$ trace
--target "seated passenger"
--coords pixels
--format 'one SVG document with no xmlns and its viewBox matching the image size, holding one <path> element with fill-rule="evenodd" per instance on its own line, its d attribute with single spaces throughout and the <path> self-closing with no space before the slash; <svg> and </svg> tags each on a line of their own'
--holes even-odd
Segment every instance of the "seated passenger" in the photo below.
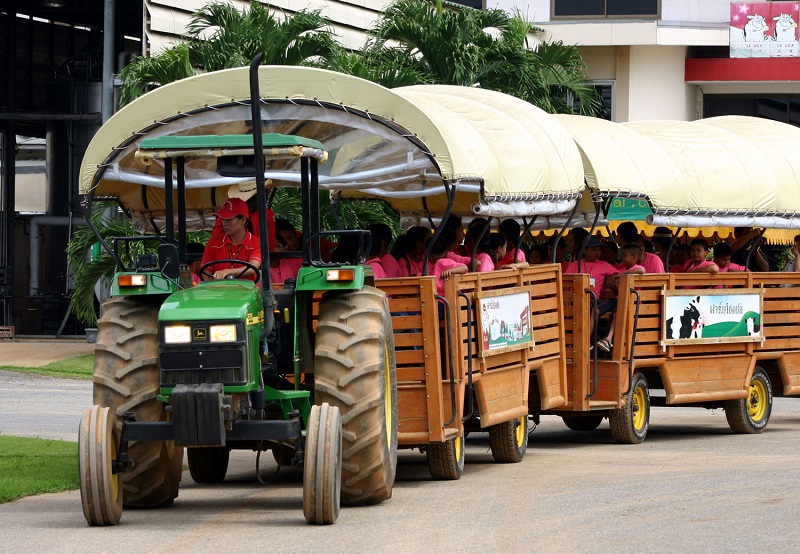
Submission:
<svg viewBox="0 0 800 554">
<path fill-rule="evenodd" d="M 282 283 L 289 279 L 296 279 L 297 275 L 302 264 L 302 259 L 298 258 L 279 258 L 270 256 L 270 275 L 272 283 Z M 282 236 L 278 235 L 276 238 L 276 243 L 275 252 L 283 252 L 287 251 L 287 247 Z"/>
<path fill-rule="evenodd" d="M 506 241 L 506 253 L 502 259 L 498 262 L 499 269 L 524 269 L 529 265 L 526 259 L 526 254 L 524 249 L 521 244 L 517 249 L 517 244 L 520 238 L 520 225 L 515 219 L 507 219 L 502 221 L 499 227 L 499 231 Z"/>
<path fill-rule="evenodd" d="M 440 296 L 444 294 L 444 282 L 448 280 L 451 275 L 459 274 L 463 274 L 468 271 L 468 267 L 464 264 L 447 257 L 447 242 L 443 235 L 440 235 L 433 245 L 430 254 L 429 261 L 431 273 L 436 277 L 437 287 L 437 292 Z M 440 304 L 440 312 L 442 311 Z"/>
<path fill-rule="evenodd" d="M 621 271 L 618 273 L 609 277 L 606 281 L 607 285 L 607 289 L 613 291 L 614 295 L 618 295 L 618 291 L 620 275 L 629 274 L 644 274 L 646 269 L 638 263 L 641 254 L 641 250 L 639 246 L 635 244 L 628 244 L 622 248 Z M 610 328 L 606 336 L 598 341 L 597 346 L 605 352 L 611 352 L 613 346 L 613 342 L 616 314 L 616 300 L 615 300 Z M 598 311 L 602 310 L 599 307 Z"/>
<path fill-rule="evenodd" d="M 499 258 L 498 253 L 498 248 L 504 248 L 505 244 L 505 239 L 499 234 L 488 232 L 480 236 L 483 230 L 481 227 L 475 226 L 468 231 L 466 243 L 471 244 L 478 244 L 475 258 L 476 262 L 475 271 L 482 272 L 494 271 Z M 477 262 L 480 262 L 479 267 Z"/>
<path fill-rule="evenodd" d="M 399 276 L 400 270 L 396 260 L 388 252 L 388 247 L 391 242 L 391 229 L 387 224 L 372 224 L 367 227 L 371 234 L 371 248 L 366 263 L 373 268 L 375 278 L 380 278 L 395 277 Z"/>
<path fill-rule="evenodd" d="M 409 229 L 406 233 L 406 254 L 402 261 L 398 257 L 398 263 L 403 263 L 407 266 L 408 276 L 419 276 L 423 274 L 423 261 L 425 254 L 426 244 L 431 235 L 431 230 L 423 226 L 416 226 Z"/>
<path fill-rule="evenodd" d="M 645 273 L 664 273 L 664 263 L 658 255 L 652 252 L 647 252 L 645 246 L 645 242 L 638 230 L 637 226 L 632 222 L 622 222 L 617 229 L 617 241 L 621 247 L 631 243 L 639 245 L 642 250 L 642 256 L 639 263 L 645 268 Z"/>
<path fill-rule="evenodd" d="M 703 238 L 696 238 L 690 242 L 690 259 L 681 267 L 681 272 L 686 273 L 704 273 L 717 274 L 720 268 L 712 261 L 707 260 L 709 249 L 708 244 Z"/>
<path fill-rule="evenodd" d="M 566 256 L 567 246 L 565 240 L 558 240 L 558 236 L 554 236 L 547 242 L 547 263 L 558 263 L 561 265 L 562 271 L 565 271 L 570 262 L 566 260 Z M 556 250 L 555 259 L 553 255 L 554 244 Z"/>
<path fill-rule="evenodd" d="M 536 265 L 548 263 L 551 263 L 551 260 L 547 258 L 547 245 L 541 244 L 537 244 L 532 247 L 529 252 L 528 257 L 528 263 L 531 265 Z"/>
<path fill-rule="evenodd" d="M 743 227 L 734 228 L 734 239 L 730 244 L 732 252 L 731 260 L 741 265 L 747 265 L 749 270 L 753 271 L 766 272 L 770 271 L 770 266 L 769 262 L 762 252 L 760 245 L 760 239 L 761 233 L 759 229 L 755 229 Z"/>
<path fill-rule="evenodd" d="M 211 237 L 205 249 L 202 260 L 203 265 L 218 260 L 242 260 L 248 262 L 257 268 L 261 269 L 261 255 L 259 239 L 246 229 L 249 211 L 246 203 L 240 199 L 234 198 L 226 201 L 220 209 L 215 214 L 222 222 L 223 234 Z M 210 266 L 205 270 L 213 276 L 201 275 L 202 280 L 215 279 L 223 279 L 229 276 L 233 278 L 247 278 L 257 283 L 260 277 L 259 273 L 243 265 L 232 262 L 222 262 Z"/>
<path fill-rule="evenodd" d="M 690 244 L 682 243 L 676 245 L 673 249 L 673 263 L 670 267 L 670 273 L 679 273 L 684 264 L 690 260 Z"/>
<path fill-rule="evenodd" d="M 588 239 L 583 254 L 583 260 L 570 262 L 564 271 L 567 274 L 588 274 L 590 277 L 590 285 L 597 295 L 603 290 L 605 279 L 617 273 L 617 269 L 607 262 L 600 260 L 602 241 L 593 236 Z"/>
<path fill-rule="evenodd" d="M 718 266 L 720 273 L 731 272 L 741 272 L 746 271 L 746 268 L 742 265 L 731 262 L 732 250 L 730 246 L 726 242 L 716 244 L 714 247 L 713 258 L 714 263 Z"/>
</svg>

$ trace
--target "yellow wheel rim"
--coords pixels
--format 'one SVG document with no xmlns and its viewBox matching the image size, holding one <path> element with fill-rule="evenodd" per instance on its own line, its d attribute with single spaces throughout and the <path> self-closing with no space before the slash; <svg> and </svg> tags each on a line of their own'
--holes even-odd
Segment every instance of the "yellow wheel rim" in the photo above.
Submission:
<svg viewBox="0 0 800 554">
<path fill-rule="evenodd" d="M 633 428 L 640 432 L 644 428 L 647 416 L 646 411 L 646 397 L 644 388 L 638 385 L 634 392 L 632 405 L 633 409 L 632 418 Z"/>
<path fill-rule="evenodd" d="M 755 422 L 761 421 L 765 415 L 767 408 L 767 392 L 765 384 L 760 380 L 757 379 L 752 382 L 749 389 L 748 407 L 748 411 L 750 419 Z"/>
<path fill-rule="evenodd" d="M 527 431 L 527 416 L 522 416 L 519 420 L 516 429 L 516 443 L 518 448 L 522 448 Z"/>
<path fill-rule="evenodd" d="M 453 443 L 455 458 L 456 462 L 461 459 L 462 453 L 463 443 L 462 445 L 463 438 L 459 436 L 454 439 Z"/>
<path fill-rule="evenodd" d="M 385 381 L 384 386 L 384 403 L 386 427 L 387 444 L 391 449 L 392 433 L 392 416 L 393 418 L 391 387 L 391 370 L 389 360 L 389 356 L 388 345 L 385 345 L 384 364 L 384 377 Z"/>
</svg>

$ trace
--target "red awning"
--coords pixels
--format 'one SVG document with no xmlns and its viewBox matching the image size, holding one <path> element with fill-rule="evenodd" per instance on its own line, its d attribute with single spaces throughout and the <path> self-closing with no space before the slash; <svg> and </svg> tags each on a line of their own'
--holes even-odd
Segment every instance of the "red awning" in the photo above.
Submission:
<svg viewBox="0 0 800 554">
<path fill-rule="evenodd" d="M 800 81 L 800 58 L 688 58 L 685 65 L 685 82 L 690 83 L 727 82 L 777 82 Z"/>
</svg>

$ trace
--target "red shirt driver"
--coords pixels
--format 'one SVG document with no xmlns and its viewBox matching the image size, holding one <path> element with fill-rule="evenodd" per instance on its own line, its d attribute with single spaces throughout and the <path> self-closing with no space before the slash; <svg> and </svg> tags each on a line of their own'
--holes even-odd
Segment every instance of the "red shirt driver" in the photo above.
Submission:
<svg viewBox="0 0 800 554">
<path fill-rule="evenodd" d="M 226 201 L 220 209 L 214 214 L 221 220 L 224 234 L 212 236 L 205 248 L 202 260 L 204 265 L 215 260 L 240 260 L 248 262 L 260 269 L 261 265 L 261 256 L 259 239 L 247 230 L 246 225 L 249 211 L 246 203 L 238 198 L 233 198 Z M 250 279 L 257 283 L 260 274 L 241 264 L 226 262 L 210 265 L 205 271 L 212 274 L 214 279 L 223 279 L 230 276 Z M 206 275 L 200 275 L 205 280 L 211 279 Z"/>
</svg>

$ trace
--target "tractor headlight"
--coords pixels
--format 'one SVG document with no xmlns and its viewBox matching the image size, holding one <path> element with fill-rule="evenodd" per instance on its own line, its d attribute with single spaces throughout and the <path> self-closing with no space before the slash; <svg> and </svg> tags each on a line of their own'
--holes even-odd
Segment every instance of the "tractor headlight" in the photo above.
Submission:
<svg viewBox="0 0 800 554">
<path fill-rule="evenodd" d="M 209 330 L 210 342 L 214 343 L 217 342 L 235 342 L 237 339 L 236 324 L 229 324 L 227 325 L 212 325 Z"/>
<path fill-rule="evenodd" d="M 191 330 L 190 326 L 182 325 L 164 326 L 164 340 L 166 344 L 187 343 L 191 343 Z"/>
</svg>

